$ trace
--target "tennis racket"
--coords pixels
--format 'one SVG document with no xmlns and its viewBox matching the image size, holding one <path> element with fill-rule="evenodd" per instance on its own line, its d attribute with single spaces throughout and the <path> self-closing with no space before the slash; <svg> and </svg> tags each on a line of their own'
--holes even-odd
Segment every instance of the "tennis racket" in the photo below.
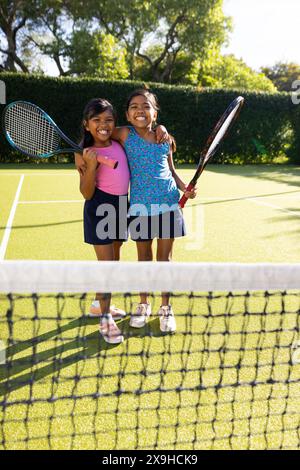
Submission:
<svg viewBox="0 0 300 470">
<path fill-rule="evenodd" d="M 214 155 L 225 137 L 228 133 L 235 120 L 238 116 L 242 106 L 244 102 L 244 97 L 239 96 L 231 103 L 219 120 L 216 125 L 207 141 L 205 146 L 201 153 L 198 165 L 194 176 L 187 187 L 187 191 L 192 190 L 196 185 L 198 179 L 209 161 Z M 183 208 L 187 200 L 187 198 L 183 195 L 179 202 L 180 207 Z"/>
<path fill-rule="evenodd" d="M 43 158 L 47 158 L 62 153 L 83 153 L 83 149 L 67 137 L 59 128 L 47 113 L 37 106 L 31 103 L 24 101 L 15 101 L 6 106 L 3 112 L 2 119 L 2 124 L 5 136 L 10 145 L 17 150 L 30 157 Z M 109 157 L 101 156 L 97 156 L 97 161 L 110 167 L 115 169 L 118 165 L 118 161 Z M 70 147 L 64 148 L 62 144 L 62 140 Z"/>
</svg>

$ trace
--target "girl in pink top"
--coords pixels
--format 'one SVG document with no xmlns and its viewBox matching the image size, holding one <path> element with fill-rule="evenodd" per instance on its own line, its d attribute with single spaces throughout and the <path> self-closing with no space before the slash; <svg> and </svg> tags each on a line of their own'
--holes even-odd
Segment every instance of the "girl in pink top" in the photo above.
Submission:
<svg viewBox="0 0 300 470">
<path fill-rule="evenodd" d="M 91 147 L 96 151 L 97 155 L 104 156 L 116 161 L 117 167 L 112 171 L 111 167 L 105 164 L 99 164 L 96 174 L 96 181 L 95 183 L 97 188 L 107 193 L 120 196 L 127 195 L 130 176 L 127 158 L 122 146 L 116 141 L 112 140 L 110 146 L 101 148 Z"/>
<path fill-rule="evenodd" d="M 85 163 L 85 171 L 80 171 L 80 191 L 85 199 L 84 212 L 84 236 L 85 242 L 93 245 L 98 260 L 106 261 L 119 260 L 122 243 L 127 240 L 128 189 L 130 175 L 126 155 L 121 145 L 117 142 L 112 140 L 111 136 L 116 124 L 116 115 L 111 104 L 103 99 L 97 98 L 90 101 L 85 107 L 82 125 L 82 135 L 83 159 Z M 127 313 L 110 305 L 111 299 L 111 294 L 103 294 L 97 293 L 96 298 L 90 309 L 89 316 L 100 317 L 100 332 L 106 342 L 114 344 L 122 342 L 124 337 L 114 321 L 123 318 Z M 105 158 L 115 160 L 118 165 L 114 168 L 98 161 Z"/>
</svg>

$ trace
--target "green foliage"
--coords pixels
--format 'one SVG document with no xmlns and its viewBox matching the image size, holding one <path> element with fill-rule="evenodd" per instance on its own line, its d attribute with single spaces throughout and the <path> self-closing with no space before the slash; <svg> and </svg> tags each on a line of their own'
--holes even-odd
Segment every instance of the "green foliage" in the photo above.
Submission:
<svg viewBox="0 0 300 470">
<path fill-rule="evenodd" d="M 199 87 L 224 88 L 248 90 L 253 91 L 276 92 L 276 86 L 262 73 L 257 73 L 240 60 L 231 55 L 223 56 L 216 50 L 211 49 L 200 58 L 193 54 L 182 51 L 179 52 L 170 79 L 171 84 L 187 84 Z M 151 74 L 148 67 L 143 62 L 139 62 L 134 73 L 140 80 L 151 81 Z M 146 51 L 147 55 L 152 58 L 163 50 L 162 46 L 151 46 Z M 163 71 L 164 64 L 160 65 L 159 72 Z"/>
<path fill-rule="evenodd" d="M 194 65 L 195 60 L 193 55 L 184 51 L 179 51 L 176 58 L 176 62 L 170 74 L 169 79 L 170 84 L 193 84 L 197 83 L 197 76 L 193 82 L 190 78 Z M 135 76 L 137 80 L 150 81 L 152 76 L 151 71 L 147 63 L 141 59 L 137 58 L 135 62 Z M 163 53 L 163 46 L 155 45 L 157 46 L 150 46 L 146 49 L 145 54 L 153 60 L 155 60 L 155 57 Z M 166 60 L 160 64 L 157 69 L 159 74 L 163 74 L 163 71 L 166 64 Z"/>
<path fill-rule="evenodd" d="M 78 75 L 85 75 L 96 76 L 100 78 L 115 79 L 121 79 L 128 78 L 129 73 L 126 61 L 126 50 L 118 44 L 117 40 L 110 34 L 105 34 L 101 32 L 90 33 L 84 29 L 73 33 L 69 51 L 70 61 L 70 73 Z"/>
<path fill-rule="evenodd" d="M 133 0 L 119 0 L 112 5 L 111 0 L 75 0 L 71 1 L 53 0 L 31 0 L 26 2 L 14 0 L 7 2 L 0 0 L 0 37 L 10 44 L 11 49 L 2 68 L 9 71 L 42 72 L 45 57 L 55 62 L 60 76 L 92 76 L 109 79 L 122 79 L 127 78 L 173 84 L 186 84 L 216 88 L 230 88 L 266 91 L 276 91 L 276 87 L 262 73 L 258 74 L 249 68 L 246 64 L 232 56 L 221 56 L 220 51 L 231 28 L 231 20 L 223 13 L 223 0 Z M 9 19 L 11 15 L 16 18 L 12 23 Z M 281 69 L 273 73 L 282 73 Z"/>
<path fill-rule="evenodd" d="M 287 155 L 292 161 L 300 163 L 300 106 L 293 105 L 289 93 L 262 93 L 245 91 L 210 89 L 198 90 L 190 86 L 174 86 L 151 83 L 151 89 L 157 94 L 161 109 L 159 119 L 176 138 L 178 150 L 175 156 L 176 162 L 197 163 L 201 149 L 218 119 L 232 100 L 240 93 L 245 97 L 245 104 L 240 116 L 233 129 L 215 158 L 214 162 L 231 163 L 247 163 L 270 162 L 279 156 Z M 8 102 L 20 99 L 27 100 L 42 107 L 73 140 L 79 141 L 79 131 L 83 108 L 90 99 L 96 97 L 105 97 L 113 103 L 119 113 L 119 124 L 125 124 L 125 106 L 126 98 L 132 90 L 143 85 L 141 82 L 125 81 L 112 81 L 93 78 L 53 78 L 23 74 L 1 73 L 1 79 L 6 83 Z M 3 138 L 0 145 L 0 161 L 13 161 L 21 156 L 11 150 Z"/>
<path fill-rule="evenodd" d="M 292 86 L 293 82 L 300 79 L 300 65 L 295 63 L 282 63 L 278 62 L 272 67 L 266 67 L 262 68 L 262 72 L 272 81 L 279 91 L 284 91 L 289 92 L 292 90 Z"/>
<path fill-rule="evenodd" d="M 230 24 L 230 20 L 223 15 L 223 0 L 210 1 L 206 0 L 136 0 L 129 2 L 125 0 L 119 0 L 112 5 L 111 0 L 86 0 L 83 5 L 82 1 L 67 2 L 68 11 L 74 18 L 89 21 L 97 21 L 99 27 L 108 34 L 112 34 L 127 50 L 127 60 L 131 78 L 136 78 L 135 64 L 142 65 L 144 74 L 153 81 L 169 83 L 181 51 L 193 56 L 196 54 L 200 57 L 208 48 L 220 48 L 226 39 Z M 149 41 L 152 46 L 149 55 Z"/>
<path fill-rule="evenodd" d="M 194 83 L 196 79 L 198 84 L 206 87 L 221 88 L 245 89 L 251 91 L 277 92 L 276 88 L 272 82 L 262 73 L 258 73 L 254 71 L 241 60 L 236 58 L 232 55 L 221 56 L 218 52 L 209 50 L 204 60 L 200 61 L 197 59 L 194 63 L 194 72 L 191 76 L 191 82 Z"/>
<path fill-rule="evenodd" d="M 37 21 L 37 12 L 38 0 L 30 0 L 26 1 L 14 0 L 0 0 L 0 32 L 1 48 L 2 62 L 0 66 L 1 70 L 13 71 L 22 70 L 24 73 L 30 71 L 20 53 L 19 48 L 19 42 L 23 47 L 24 38 L 24 34 L 22 35 L 29 21 Z"/>
</svg>

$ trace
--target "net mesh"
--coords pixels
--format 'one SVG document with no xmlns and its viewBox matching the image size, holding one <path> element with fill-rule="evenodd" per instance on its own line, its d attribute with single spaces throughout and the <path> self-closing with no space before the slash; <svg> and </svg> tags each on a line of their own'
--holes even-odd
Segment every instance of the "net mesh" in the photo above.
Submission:
<svg viewBox="0 0 300 470">
<path fill-rule="evenodd" d="M 4 125 L 9 138 L 19 150 L 33 157 L 39 157 L 48 156 L 59 149 L 61 141 L 60 137 L 56 130 L 54 125 L 47 119 L 45 113 L 35 106 L 29 103 L 23 102 L 17 102 L 5 109 L 4 120 Z"/>
<path fill-rule="evenodd" d="M 300 350 L 300 291 L 294 287 L 299 281 L 300 266 L 268 265 L 256 266 L 149 263 L 17 263 L 1 262 L 0 267 L 0 280 L 3 292 L 0 299 L 1 311 L 1 407 L 0 446 L 6 449 L 257 449 L 297 449 L 300 441 Z M 99 292 L 113 292 L 113 303 L 127 312 L 126 318 L 117 322 L 124 335 L 124 343 L 117 345 L 107 344 L 98 332 L 99 319 L 87 317 L 96 284 Z M 171 293 L 170 301 L 176 316 L 177 330 L 175 334 L 162 334 L 158 313 L 160 302 L 157 286 Z M 129 322 L 139 300 L 138 289 L 145 290 L 145 284 L 148 288 L 152 313 L 145 327 L 138 329 L 131 328 Z M 26 287 L 23 281 L 26 268 Z M 57 284 L 62 287 L 57 294 Z"/>
</svg>

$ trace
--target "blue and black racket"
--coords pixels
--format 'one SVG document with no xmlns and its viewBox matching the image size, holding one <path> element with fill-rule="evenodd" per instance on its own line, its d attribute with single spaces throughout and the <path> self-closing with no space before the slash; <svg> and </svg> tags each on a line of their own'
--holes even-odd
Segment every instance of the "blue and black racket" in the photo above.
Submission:
<svg viewBox="0 0 300 470">
<path fill-rule="evenodd" d="M 15 101 L 6 106 L 3 112 L 2 123 L 5 136 L 11 146 L 26 155 L 37 158 L 47 158 L 62 153 L 83 153 L 82 148 L 76 144 L 65 135 L 47 113 L 37 106 L 31 103 L 24 101 Z M 103 156 L 98 156 L 97 160 L 101 163 L 105 164 L 112 168 L 116 168 L 118 164 L 116 160 Z M 67 144 L 70 147 L 63 147 L 62 142 Z"/>
</svg>

